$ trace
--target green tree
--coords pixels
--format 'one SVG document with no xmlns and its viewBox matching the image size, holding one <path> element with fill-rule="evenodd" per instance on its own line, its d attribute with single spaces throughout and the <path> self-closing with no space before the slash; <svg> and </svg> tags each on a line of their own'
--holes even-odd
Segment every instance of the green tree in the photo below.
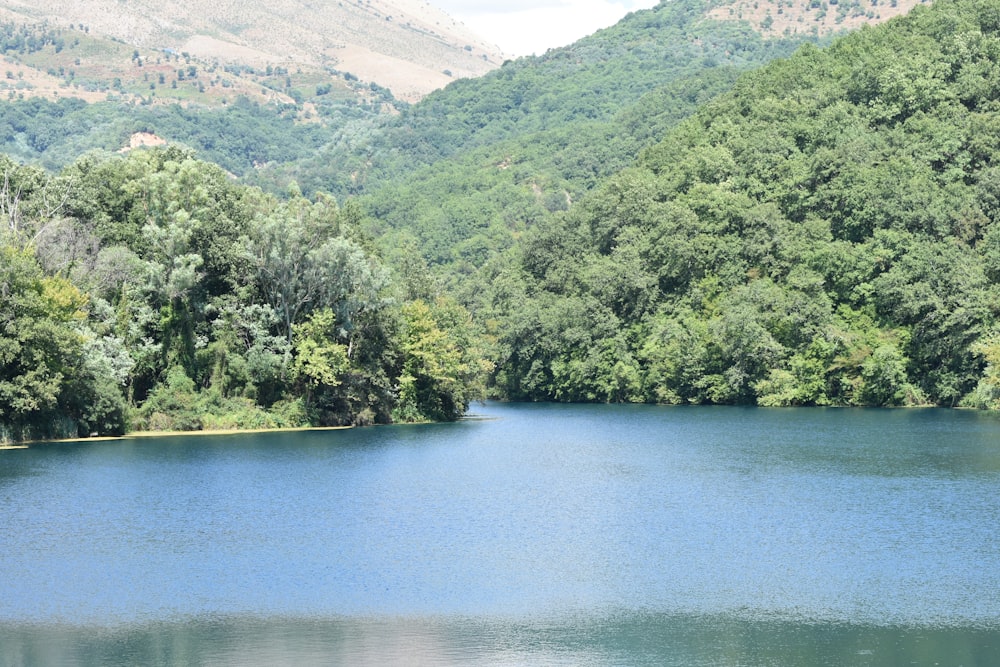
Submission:
<svg viewBox="0 0 1000 667">
<path fill-rule="evenodd" d="M 85 325 L 87 297 L 65 279 L 45 276 L 30 252 L 3 246 L 0 250 L 0 416 L 0 423 L 9 439 L 68 437 L 95 432 L 107 434 L 121 433 L 124 428 L 120 388 L 98 383 L 97 368 L 87 366 Z M 87 397 L 98 399 L 97 403 L 88 404 Z"/>
<path fill-rule="evenodd" d="M 336 342 L 335 315 L 329 307 L 314 311 L 304 322 L 293 325 L 293 347 L 295 356 L 293 370 L 296 377 L 304 387 L 304 397 L 307 410 L 311 409 L 316 392 L 333 390 L 342 384 L 342 377 L 349 365 L 347 350 L 345 346 Z"/>
<path fill-rule="evenodd" d="M 399 379 L 399 399 L 393 415 L 397 421 L 454 421 L 465 413 L 471 401 L 483 397 L 482 379 L 489 367 L 469 346 L 472 336 L 469 315 L 455 301 L 440 299 L 432 304 L 419 300 L 404 304 L 402 311 L 405 320 L 401 344 L 403 355 L 402 372 Z"/>
<path fill-rule="evenodd" d="M 281 328 L 290 342 L 293 328 L 310 309 L 330 308 L 334 311 L 342 337 L 349 337 L 355 329 L 355 321 L 365 310 L 377 307 L 381 292 L 388 283 L 388 273 L 373 262 L 357 244 L 340 236 L 336 209 L 332 201 L 322 200 L 313 204 L 300 197 L 274 207 L 255 222 L 246 241 L 246 254 L 256 271 L 258 283 L 265 299 L 279 316 Z"/>
</svg>

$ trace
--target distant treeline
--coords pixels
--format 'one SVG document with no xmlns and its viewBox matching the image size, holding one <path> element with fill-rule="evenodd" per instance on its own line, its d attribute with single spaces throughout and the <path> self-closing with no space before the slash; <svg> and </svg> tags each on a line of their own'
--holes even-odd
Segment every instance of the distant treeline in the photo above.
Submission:
<svg viewBox="0 0 1000 667">
<path fill-rule="evenodd" d="M 0 102 L 0 150 L 21 162 L 36 163 L 51 170 L 61 169 L 89 150 L 116 151 L 128 145 L 129 137 L 135 132 L 152 132 L 170 141 L 196 150 L 199 158 L 216 163 L 235 175 L 244 175 L 258 166 L 273 162 L 286 162 L 310 153 L 329 140 L 329 131 L 318 123 L 304 124 L 296 122 L 296 108 L 258 105 L 241 97 L 224 109 L 214 110 L 176 105 L 143 106 L 130 103 L 105 102 L 90 104 L 76 98 L 65 98 L 55 102 L 39 98 Z M 344 118 L 364 116 L 362 109 L 343 106 Z"/>
</svg>

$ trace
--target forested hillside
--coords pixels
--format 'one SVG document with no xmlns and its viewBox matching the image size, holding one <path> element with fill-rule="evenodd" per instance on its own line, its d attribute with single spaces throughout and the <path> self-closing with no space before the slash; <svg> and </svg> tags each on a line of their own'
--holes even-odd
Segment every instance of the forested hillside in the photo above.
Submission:
<svg viewBox="0 0 1000 667">
<path fill-rule="evenodd" d="M 77 99 L 65 99 L 55 102 L 35 98 L 0 104 L 0 151 L 20 162 L 36 164 L 52 171 L 60 170 L 91 149 L 113 152 L 129 147 L 129 138 L 135 133 L 146 132 L 157 135 L 172 144 L 192 148 L 199 158 L 217 164 L 236 176 L 244 176 L 262 163 L 291 161 L 316 150 L 329 140 L 329 130 L 320 123 L 299 123 L 295 107 L 279 108 L 263 106 L 242 98 L 223 109 L 176 106 L 139 106 L 114 102 L 89 104 Z M 328 119 L 338 126 L 358 118 L 368 117 L 370 113 L 363 105 L 330 109 Z"/>
<path fill-rule="evenodd" d="M 807 45 L 792 57 L 741 77 L 732 91 L 709 103 L 643 154 L 636 167 L 621 171 L 551 224 L 533 228 L 481 279 L 477 315 L 496 337 L 495 393 L 506 398 L 538 400 L 749 403 L 763 405 L 961 405 L 1000 408 L 1000 339 L 997 318 L 1000 288 L 1000 4 L 996 0 L 943 0 L 877 28 L 864 28 L 823 49 Z"/>
<path fill-rule="evenodd" d="M 545 56 L 510 61 L 490 76 L 458 81 L 412 106 L 395 99 L 388 89 L 341 72 L 332 78 L 281 66 L 254 67 L 204 63 L 187 54 L 138 51 L 129 62 L 136 80 L 98 81 L 73 64 L 94 38 L 80 29 L 15 34 L 7 76 L 8 100 L 0 106 L 2 150 L 16 159 L 57 171 L 91 148 L 114 151 L 126 146 L 132 132 L 149 132 L 197 151 L 197 155 L 280 195 L 293 179 L 307 195 L 327 191 L 338 198 L 376 192 L 367 209 L 379 213 L 385 225 L 400 228 L 398 210 L 387 210 L 400 197 L 416 193 L 432 202 L 440 202 L 440 189 L 452 189 L 456 177 L 476 170 L 478 179 L 493 179 L 476 190 L 516 189 L 516 195 L 495 194 L 481 199 L 495 200 L 472 226 L 496 220 L 498 207 L 528 196 L 540 215 L 632 161 L 637 151 L 671 124 L 731 84 L 739 72 L 791 53 L 804 38 L 766 39 L 748 23 L 704 18 L 713 4 L 705 0 L 678 0 L 628 16 L 619 24 Z M 32 57 L 66 80 L 67 92 L 53 100 L 34 95 L 21 61 Z M 97 97 L 89 102 L 70 96 L 78 87 L 93 87 Z M 437 215 L 421 203 L 419 218 Z M 422 236 L 439 234 L 433 225 Z"/>
<path fill-rule="evenodd" d="M 378 124 L 352 124 L 315 157 L 255 172 L 258 183 L 279 191 L 292 179 L 306 192 L 327 191 L 339 196 L 362 196 L 360 202 L 375 224 L 371 233 L 386 240 L 386 247 L 414 247 L 448 278 L 466 275 L 532 225 L 542 225 L 553 212 L 563 210 L 602 179 L 633 163 L 638 152 L 705 101 L 730 87 L 739 73 L 793 52 L 798 45 L 815 37 L 766 39 L 748 23 L 705 18 L 713 4 L 704 0 L 677 0 L 629 15 L 618 24 L 544 56 L 513 61 L 480 78 L 459 81 Z"/>
<path fill-rule="evenodd" d="M 299 108 L 269 108 L 244 99 L 222 109 L 16 98 L 3 106 L 0 125 L 10 156 L 47 165 L 50 173 L 5 161 L 3 253 L 4 351 L 0 361 L 0 436 L 7 439 L 120 432 L 126 429 L 338 424 L 456 418 L 482 390 L 490 367 L 481 330 L 433 278 L 434 269 L 450 272 L 454 286 L 467 265 L 477 267 L 510 245 L 521 231 L 568 207 L 573 199 L 631 160 L 638 148 L 734 82 L 737 72 L 791 50 L 791 42 L 766 42 L 744 24 L 703 21 L 703 2 L 685 0 L 632 16 L 623 26 L 595 36 L 572 48 L 509 64 L 498 75 L 473 84 L 461 82 L 386 125 L 362 105 L 316 106 L 326 123 L 303 123 Z M 286 177 L 259 179 L 273 194 L 237 184 L 222 170 L 177 147 L 118 155 L 84 152 L 92 147 L 115 150 L 135 131 L 155 132 L 193 146 L 234 175 L 246 175 L 269 163 L 292 162 L 327 141 L 334 126 L 343 140 L 298 172 L 309 196 Z M 399 224 L 406 197 L 385 211 L 401 189 L 416 193 L 427 173 L 435 173 L 435 185 L 422 191 L 466 226 Z M 347 188 L 312 169 L 332 159 L 338 175 L 348 175 L 373 146 L 381 156 Z M 495 225 L 497 211 L 506 211 L 497 244 L 475 230 Z M 360 202 L 345 199 L 375 182 L 382 193 Z M 346 203 L 339 206 L 318 187 L 332 187 Z M 466 168 L 486 155 L 486 169 Z M 371 139 L 360 151 L 350 138 Z M 422 166 L 409 184 L 393 186 Z M 496 173 L 517 178 L 489 180 Z"/>
<path fill-rule="evenodd" d="M 232 181 L 218 166 L 195 160 L 183 149 L 140 150 L 125 156 L 85 155 L 55 176 L 3 159 L 0 215 L 0 441 L 122 433 L 127 429 L 183 429 L 325 425 L 456 419 L 481 391 L 486 363 L 479 356 L 467 312 L 450 299 L 405 300 L 359 230 L 357 210 L 321 196 L 311 201 L 292 191 L 283 201 Z"/>
</svg>

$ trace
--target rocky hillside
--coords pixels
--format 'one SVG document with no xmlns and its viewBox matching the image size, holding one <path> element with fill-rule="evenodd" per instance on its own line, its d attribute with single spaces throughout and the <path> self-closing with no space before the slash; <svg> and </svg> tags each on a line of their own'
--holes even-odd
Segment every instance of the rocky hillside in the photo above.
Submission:
<svg viewBox="0 0 1000 667">
<path fill-rule="evenodd" d="M 238 95 L 293 102 L 314 92 L 358 91 L 372 83 L 390 90 L 395 98 L 411 102 L 457 78 L 481 75 L 503 63 L 503 53 L 424 0 L 272 0 L 266 3 L 248 3 L 241 0 L 78 0 L 69 4 L 58 0 L 1 0 L 7 89 L 22 96 L 105 98 L 108 93 L 129 97 L 216 102 Z"/>
<path fill-rule="evenodd" d="M 746 20 L 766 36 L 823 35 L 857 28 L 865 24 L 876 24 L 906 13 L 918 4 L 924 4 L 926 0 L 720 0 L 708 14 L 712 18 L 724 20 Z"/>
</svg>

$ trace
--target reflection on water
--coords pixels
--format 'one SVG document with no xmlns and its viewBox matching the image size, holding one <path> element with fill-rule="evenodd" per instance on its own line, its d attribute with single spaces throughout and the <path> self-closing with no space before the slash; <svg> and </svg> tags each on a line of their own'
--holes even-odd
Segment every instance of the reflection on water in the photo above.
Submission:
<svg viewBox="0 0 1000 667">
<path fill-rule="evenodd" d="M 228 666 L 293 664 L 303 666 L 313 665 L 566 666 L 677 666 L 720 665 L 829 666 L 964 665 L 968 667 L 995 665 L 1000 649 L 996 631 L 978 629 L 892 627 L 743 620 L 731 617 L 685 617 L 629 614 L 598 618 L 544 619 L 469 619 L 465 618 L 371 619 L 198 618 L 185 622 L 162 622 L 116 629 L 56 626 L 8 628 L 0 636 L 0 662 L 5 665 L 65 665 L 94 666 L 176 664 Z"/>
<path fill-rule="evenodd" d="M 492 404 L 476 410 L 485 418 L 449 425 L 53 445 L 0 453 L 0 666 L 67 664 L 620 665 L 994 665 L 1000 644 L 1000 422 L 995 415 L 941 410 L 785 410 Z"/>
</svg>

